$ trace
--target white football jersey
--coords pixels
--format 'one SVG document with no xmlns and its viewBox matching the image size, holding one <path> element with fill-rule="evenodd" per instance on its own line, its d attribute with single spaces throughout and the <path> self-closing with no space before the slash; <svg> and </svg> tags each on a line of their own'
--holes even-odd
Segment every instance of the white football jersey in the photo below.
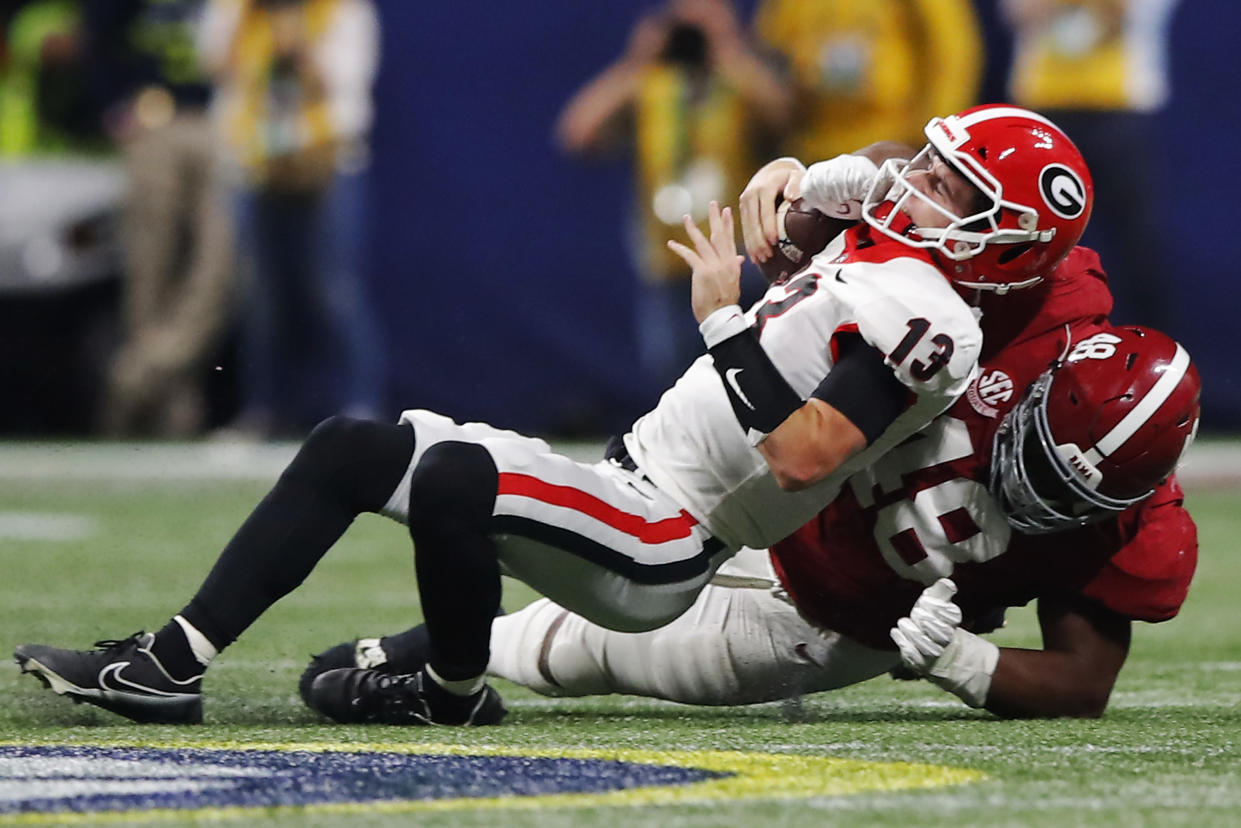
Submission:
<svg viewBox="0 0 1241 828">
<path fill-rule="evenodd" d="M 740 426 L 710 355 L 702 355 L 662 397 L 655 409 L 639 419 L 624 440 L 629 453 L 650 480 L 730 547 L 766 547 L 791 534 L 834 498 L 844 481 L 942 413 L 965 391 L 976 371 L 983 337 L 974 311 L 959 297 L 945 276 L 918 252 L 897 242 L 882 242 L 866 249 L 863 256 L 846 255 L 842 236 L 816 257 L 807 270 L 785 284 L 773 286 L 747 313 L 747 321 L 759 328 L 761 346 L 795 392 L 806 400 L 833 368 L 832 336 L 841 332 L 855 332 L 885 355 L 887 364 L 914 395 L 912 403 L 873 443 L 816 485 L 795 493 L 780 489 L 767 464 Z"/>
</svg>

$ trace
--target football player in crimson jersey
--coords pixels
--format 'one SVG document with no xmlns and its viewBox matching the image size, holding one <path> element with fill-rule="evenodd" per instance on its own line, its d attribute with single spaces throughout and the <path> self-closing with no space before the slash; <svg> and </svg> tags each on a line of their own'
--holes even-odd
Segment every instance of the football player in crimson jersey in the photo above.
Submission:
<svg viewBox="0 0 1241 828">
<path fill-rule="evenodd" d="M 855 477 L 818 517 L 765 554 L 748 550 L 722 567 L 691 610 L 663 629 L 633 636 L 602 629 L 544 599 L 493 622 L 493 673 L 552 696 L 627 693 L 698 704 L 746 704 L 846 686 L 903 665 L 975 705 L 1005 716 L 1100 716 L 1127 653 L 1132 620 L 1155 622 L 1174 617 L 1185 597 L 1196 561 L 1196 532 L 1170 471 L 1196 429 L 1198 378 L 1183 349 L 1157 332 L 1106 326 L 1110 301 L 1093 253 L 1079 248 L 1040 290 L 1045 293 L 1010 346 L 990 359 L 964 399 L 912 439 Z M 425 632 L 417 628 L 400 634 L 339 645 L 316 657 L 302 679 L 303 696 L 317 673 L 343 664 L 392 673 L 416 668 L 425 655 Z M 1037 600 L 1044 650 L 998 649 L 968 630 L 985 629 L 997 610 Z"/>
<path fill-rule="evenodd" d="M 499 606 L 501 568 L 597 624 L 626 631 L 654 630 L 684 612 L 724 561 L 743 547 L 765 547 L 795 531 L 834 497 L 851 474 L 865 468 L 952 405 L 975 376 L 983 340 L 975 315 L 956 292 L 952 281 L 995 279 L 1022 285 L 1065 258 L 1084 228 L 1092 198 L 1089 174 L 1077 149 L 1055 125 L 1029 110 L 994 106 L 931 122 L 927 159 L 865 207 L 866 224 L 847 231 L 792 282 L 774 287 L 747 313 L 738 306 L 740 269 L 730 211 L 712 205 L 707 235 L 686 220 L 693 248 L 674 246 L 692 267 L 693 307 L 707 351 L 628 433 L 607 461 L 583 465 L 553 452 L 545 442 L 477 423 L 461 425 L 428 410 L 406 410 L 396 425 L 332 418 L 313 431 L 275 487 L 230 540 L 196 595 L 161 629 L 84 651 L 23 643 L 14 654 L 21 665 L 56 691 L 140 721 L 195 722 L 202 716 L 201 678 L 207 666 L 275 601 L 297 587 L 360 512 L 377 512 L 407 524 L 417 550 L 418 587 L 432 647 L 426 668 L 399 681 L 355 669 L 316 678 L 318 708 L 338 720 L 425 724 L 493 724 L 504 716 L 503 704 L 485 681 L 493 617 Z"/>
</svg>

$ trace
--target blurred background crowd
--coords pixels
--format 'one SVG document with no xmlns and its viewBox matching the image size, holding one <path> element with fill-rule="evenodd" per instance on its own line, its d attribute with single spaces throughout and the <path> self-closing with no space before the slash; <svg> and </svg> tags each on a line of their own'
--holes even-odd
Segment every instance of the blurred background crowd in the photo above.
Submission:
<svg viewBox="0 0 1241 828">
<path fill-rule="evenodd" d="M 919 145 L 926 120 L 976 103 L 1010 100 L 1049 114 L 1080 145 L 1095 175 L 1098 203 L 1084 242 L 1101 251 L 1117 301 L 1113 321 L 1151 324 L 1186 343 L 1204 376 L 1204 429 L 1241 431 L 1241 378 L 1230 349 L 1241 294 L 1231 275 L 1241 257 L 1240 206 L 1223 185 L 1241 179 L 1227 143 L 1241 118 L 1233 87 L 1241 6 L 1155 0 L 658 0 L 603 4 L 429 4 L 395 0 L 0 0 L 0 436 L 296 438 L 332 412 L 386 418 L 412 406 L 556 437 L 596 437 L 626 428 L 702 349 L 688 299 L 688 272 L 662 247 L 686 212 L 701 218 L 710 199 L 733 203 L 753 168 L 780 154 L 818 161 L 884 138 Z M 764 287 L 756 270 L 742 278 L 751 299 Z"/>
</svg>

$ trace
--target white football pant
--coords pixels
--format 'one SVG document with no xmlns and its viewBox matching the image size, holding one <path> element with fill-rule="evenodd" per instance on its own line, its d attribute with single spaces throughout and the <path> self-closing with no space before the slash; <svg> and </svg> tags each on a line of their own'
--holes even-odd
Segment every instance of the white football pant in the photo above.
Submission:
<svg viewBox="0 0 1241 828">
<path fill-rule="evenodd" d="M 847 686 L 884 673 L 899 663 L 899 653 L 875 650 L 836 633 L 820 629 L 804 621 L 781 591 L 765 551 L 745 549 L 723 565 L 689 610 L 662 628 L 642 633 L 621 633 L 598 626 L 544 598 L 519 611 L 493 621 L 489 673 L 550 696 L 578 696 L 617 693 L 645 696 L 698 705 L 738 705 L 770 701 Z"/>
<path fill-rule="evenodd" d="M 412 475 L 430 447 L 446 440 L 480 445 L 488 451 L 498 471 L 498 490 L 488 528 L 503 572 L 524 582 L 561 605 L 610 628 L 631 631 L 653 630 L 685 612 L 731 551 L 673 499 L 650 483 L 644 476 L 606 461 L 586 465 L 558 454 L 543 441 L 481 423 L 458 424 L 445 416 L 422 410 L 403 411 L 401 419 L 415 428 L 414 453 L 404 474 L 381 513 L 407 524 Z"/>
</svg>

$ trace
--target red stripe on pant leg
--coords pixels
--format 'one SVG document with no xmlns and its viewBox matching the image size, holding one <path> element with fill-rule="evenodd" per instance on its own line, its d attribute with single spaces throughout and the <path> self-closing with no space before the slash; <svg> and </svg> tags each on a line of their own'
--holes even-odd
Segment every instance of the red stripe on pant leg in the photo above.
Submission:
<svg viewBox="0 0 1241 828">
<path fill-rule="evenodd" d="M 615 529 L 635 537 L 645 543 L 660 543 L 689 537 L 696 520 L 683 510 L 678 517 L 664 519 L 651 523 L 639 516 L 622 511 L 608 503 L 582 490 L 567 486 L 552 484 L 528 475 L 513 473 L 500 473 L 498 495 L 514 495 L 526 497 L 551 505 L 568 508 L 584 513 Z"/>
</svg>

